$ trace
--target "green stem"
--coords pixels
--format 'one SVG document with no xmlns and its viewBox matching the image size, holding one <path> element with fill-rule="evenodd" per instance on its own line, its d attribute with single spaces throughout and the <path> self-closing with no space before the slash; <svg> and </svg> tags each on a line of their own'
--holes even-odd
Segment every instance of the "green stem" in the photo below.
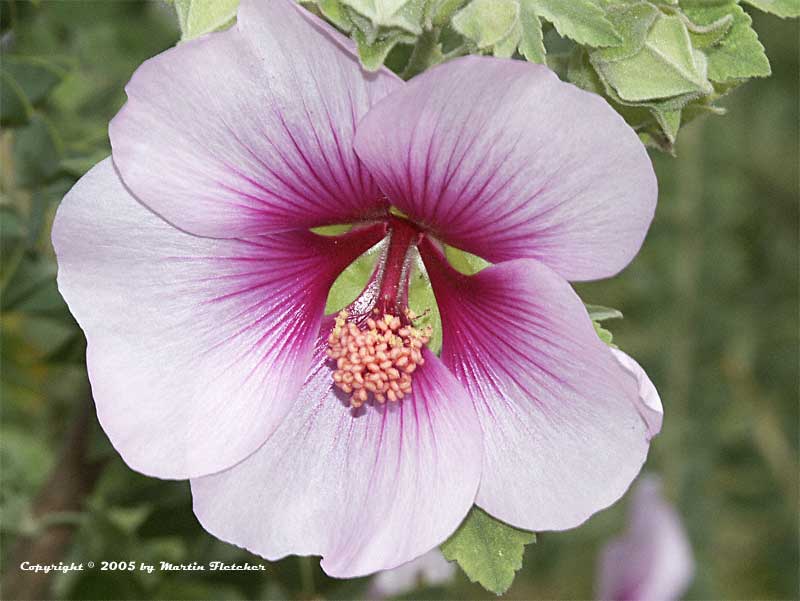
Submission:
<svg viewBox="0 0 800 601">
<path fill-rule="evenodd" d="M 298 559 L 300 568 L 301 590 L 302 599 L 313 599 L 316 593 L 314 578 L 314 568 L 312 564 L 312 558 L 308 556 L 299 556 Z"/>
<path fill-rule="evenodd" d="M 420 73 L 433 64 L 440 62 L 442 57 L 438 42 L 440 30 L 437 26 L 430 29 L 425 29 L 419 37 L 401 77 L 406 80 Z"/>
</svg>

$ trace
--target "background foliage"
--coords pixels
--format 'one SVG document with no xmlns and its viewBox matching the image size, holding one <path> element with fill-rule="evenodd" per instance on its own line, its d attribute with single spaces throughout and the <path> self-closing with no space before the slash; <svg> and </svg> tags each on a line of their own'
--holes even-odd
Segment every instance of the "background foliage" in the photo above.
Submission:
<svg viewBox="0 0 800 601">
<path fill-rule="evenodd" d="M 641 361 L 660 390 L 666 411 L 664 430 L 652 446 L 649 469 L 663 474 L 667 493 L 684 515 L 699 566 L 689 599 L 797 598 L 798 406 L 798 25 L 724 1 L 661 2 L 665 30 L 687 32 L 690 50 L 671 48 L 686 61 L 671 80 L 672 104 L 664 105 L 626 87 L 626 72 L 642 68 L 666 39 L 635 38 L 604 11 L 607 1 L 580 0 L 602 11 L 593 23 L 574 23 L 553 12 L 554 1 L 508 0 L 507 23 L 481 19 L 481 0 L 463 9 L 460 2 L 441 0 L 436 6 L 454 20 L 431 20 L 442 31 L 425 52 L 480 51 L 549 61 L 563 76 L 606 94 L 630 120 L 641 117 L 640 133 L 662 148 L 674 149 L 668 132 L 677 109 L 684 123 L 713 102 L 727 108 L 728 116 L 701 119 L 681 130 L 675 156 L 653 154 L 662 192 L 656 219 L 641 254 L 623 274 L 613 280 L 579 286 L 585 300 L 622 309 L 626 319 L 609 323 L 618 344 Z M 107 123 L 124 101 L 123 86 L 140 62 L 175 43 L 180 34 L 172 6 L 143 2 L 2 2 L 0 137 L 0 290 L 2 294 L 1 555 L 6 590 L 20 586 L 16 564 L 37 554 L 65 561 L 132 560 L 154 562 L 258 561 L 254 557 L 205 534 L 192 515 L 188 484 L 145 478 L 126 468 L 94 421 L 83 359 L 86 343 L 57 292 L 49 229 L 57 202 L 81 174 L 109 152 Z M 367 579 L 343 582 L 325 578 L 313 561 L 291 558 L 269 565 L 267 573 L 115 573 L 92 571 L 55 576 L 46 595 L 68 599 L 351 598 L 365 594 Z M 525 549 L 525 563 L 507 598 L 591 598 L 597 549 L 624 525 L 624 501 L 568 533 L 545 533 Z M 420 39 L 419 13 L 369 14 L 370 2 L 318 1 L 315 5 L 359 41 L 365 63 L 387 63 L 410 74 L 422 64 L 405 43 Z M 771 58 L 772 78 L 750 82 L 729 97 L 717 98 L 742 78 L 766 74 L 767 64 L 755 58 L 749 73 L 725 79 L 718 70 L 744 66 L 725 38 L 737 30 L 750 45 L 749 14 Z M 183 0 L 174 2 L 183 29 L 216 27 L 231 20 L 230 6 L 221 0 L 212 27 Z M 451 586 L 410 592 L 415 597 L 484 598 L 485 592 L 461 575 Z M 790 12 L 796 4 L 790 0 L 752 0 L 750 4 Z"/>
</svg>

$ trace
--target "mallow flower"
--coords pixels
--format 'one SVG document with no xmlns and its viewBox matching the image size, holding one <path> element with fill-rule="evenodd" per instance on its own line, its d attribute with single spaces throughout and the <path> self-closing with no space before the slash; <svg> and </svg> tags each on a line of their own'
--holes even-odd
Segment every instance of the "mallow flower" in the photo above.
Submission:
<svg viewBox="0 0 800 601">
<path fill-rule="evenodd" d="M 401 565 L 431 550 L 451 535 L 474 503 L 506 523 L 533 531 L 573 528 L 621 496 L 644 462 L 655 427 L 633 375 L 597 337 L 585 308 L 567 281 L 611 277 L 635 257 L 653 216 L 658 189 L 651 164 L 637 136 L 601 98 L 560 81 L 546 67 L 518 61 L 473 56 L 450 61 L 404 83 L 387 70 L 366 73 L 347 39 L 289 0 L 242 1 L 235 27 L 181 44 L 143 63 L 126 87 L 128 101 L 109 125 L 112 155 L 88 172 L 64 198 L 53 226 L 60 289 L 88 339 L 87 362 L 99 422 L 130 468 L 163 479 L 190 479 L 195 514 L 208 532 L 272 560 L 291 554 L 320 555 L 327 574 L 350 578 Z M 359 298 L 338 315 L 323 316 L 328 289 L 347 264 L 384 239 L 375 274 Z M 408 309 L 407 273 L 418 256 L 428 273 L 441 317 L 442 349 L 438 357 L 426 346 L 430 333 Z M 454 270 L 442 252 L 445 244 L 481 257 L 493 265 L 470 277 Z M 335 223 L 354 226 L 342 236 L 321 236 L 310 230 Z"/>
<path fill-rule="evenodd" d="M 660 479 L 652 475 L 644 475 L 633 488 L 627 531 L 603 548 L 598 565 L 597 587 L 598 599 L 605 601 L 678 601 L 688 588 L 694 575 L 694 560 L 690 543 L 680 516 L 674 507 L 664 498 Z"/>
</svg>

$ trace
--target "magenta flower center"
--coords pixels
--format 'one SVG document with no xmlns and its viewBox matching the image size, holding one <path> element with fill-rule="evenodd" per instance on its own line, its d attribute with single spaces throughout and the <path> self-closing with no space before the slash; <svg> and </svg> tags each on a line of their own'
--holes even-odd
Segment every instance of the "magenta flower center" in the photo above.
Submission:
<svg viewBox="0 0 800 601">
<path fill-rule="evenodd" d="M 380 282 L 376 306 L 366 313 L 361 315 L 344 310 L 340 312 L 328 340 L 327 356 L 337 364 L 332 376 L 336 386 L 350 396 L 350 405 L 358 409 L 371 398 L 379 403 L 396 402 L 412 391 L 412 375 L 416 368 L 424 364 L 422 349 L 428 342 L 432 332 L 430 326 L 419 328 L 413 324 L 417 316 L 407 307 L 407 293 L 410 250 L 417 245 L 422 235 L 409 221 L 392 216 L 389 220 L 391 231 L 389 246 L 383 262 L 378 271 Z"/>
</svg>

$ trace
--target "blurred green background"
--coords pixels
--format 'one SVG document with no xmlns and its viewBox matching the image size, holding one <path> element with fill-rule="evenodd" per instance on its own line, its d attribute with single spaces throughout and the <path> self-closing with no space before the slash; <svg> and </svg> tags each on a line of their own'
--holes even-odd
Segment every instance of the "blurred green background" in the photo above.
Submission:
<svg viewBox="0 0 800 601">
<path fill-rule="evenodd" d="M 723 101 L 729 114 L 697 121 L 681 131 L 676 158 L 654 153 L 661 191 L 657 216 L 641 254 L 627 270 L 613 280 L 578 286 L 585 301 L 621 308 L 626 319 L 609 323 L 618 345 L 641 361 L 660 391 L 666 411 L 663 432 L 654 440 L 647 470 L 663 475 L 666 492 L 684 517 L 699 566 L 687 599 L 793 599 L 798 597 L 798 176 L 798 24 L 755 13 L 755 23 L 773 66 L 772 78 L 750 82 Z M 170 6 L 131 1 L 3 2 L 2 6 L 2 110 L 0 216 L 2 227 L 2 437 L 1 456 L 2 564 L 6 597 L 29 594 L 62 599 L 356 598 L 365 594 L 368 579 L 344 582 L 325 578 L 314 561 L 292 558 L 268 566 L 266 574 L 212 573 L 75 572 L 50 579 L 21 579 L 16 564 L 25 559 L 56 561 L 120 560 L 190 562 L 259 560 L 206 534 L 193 518 L 188 483 L 152 480 L 129 470 L 114 452 L 94 419 L 83 360 L 85 341 L 54 287 L 55 264 L 49 240 L 50 223 L 60 197 L 92 164 L 108 154 L 107 123 L 125 100 L 123 86 L 141 61 L 174 44 L 179 36 Z M 524 567 L 506 597 L 510 599 L 591 598 L 598 549 L 625 526 L 625 500 L 574 531 L 542 534 L 527 550 Z M 488 597 L 487 593 L 460 574 L 451 586 L 416 590 L 407 596 L 446 599 Z"/>
</svg>

